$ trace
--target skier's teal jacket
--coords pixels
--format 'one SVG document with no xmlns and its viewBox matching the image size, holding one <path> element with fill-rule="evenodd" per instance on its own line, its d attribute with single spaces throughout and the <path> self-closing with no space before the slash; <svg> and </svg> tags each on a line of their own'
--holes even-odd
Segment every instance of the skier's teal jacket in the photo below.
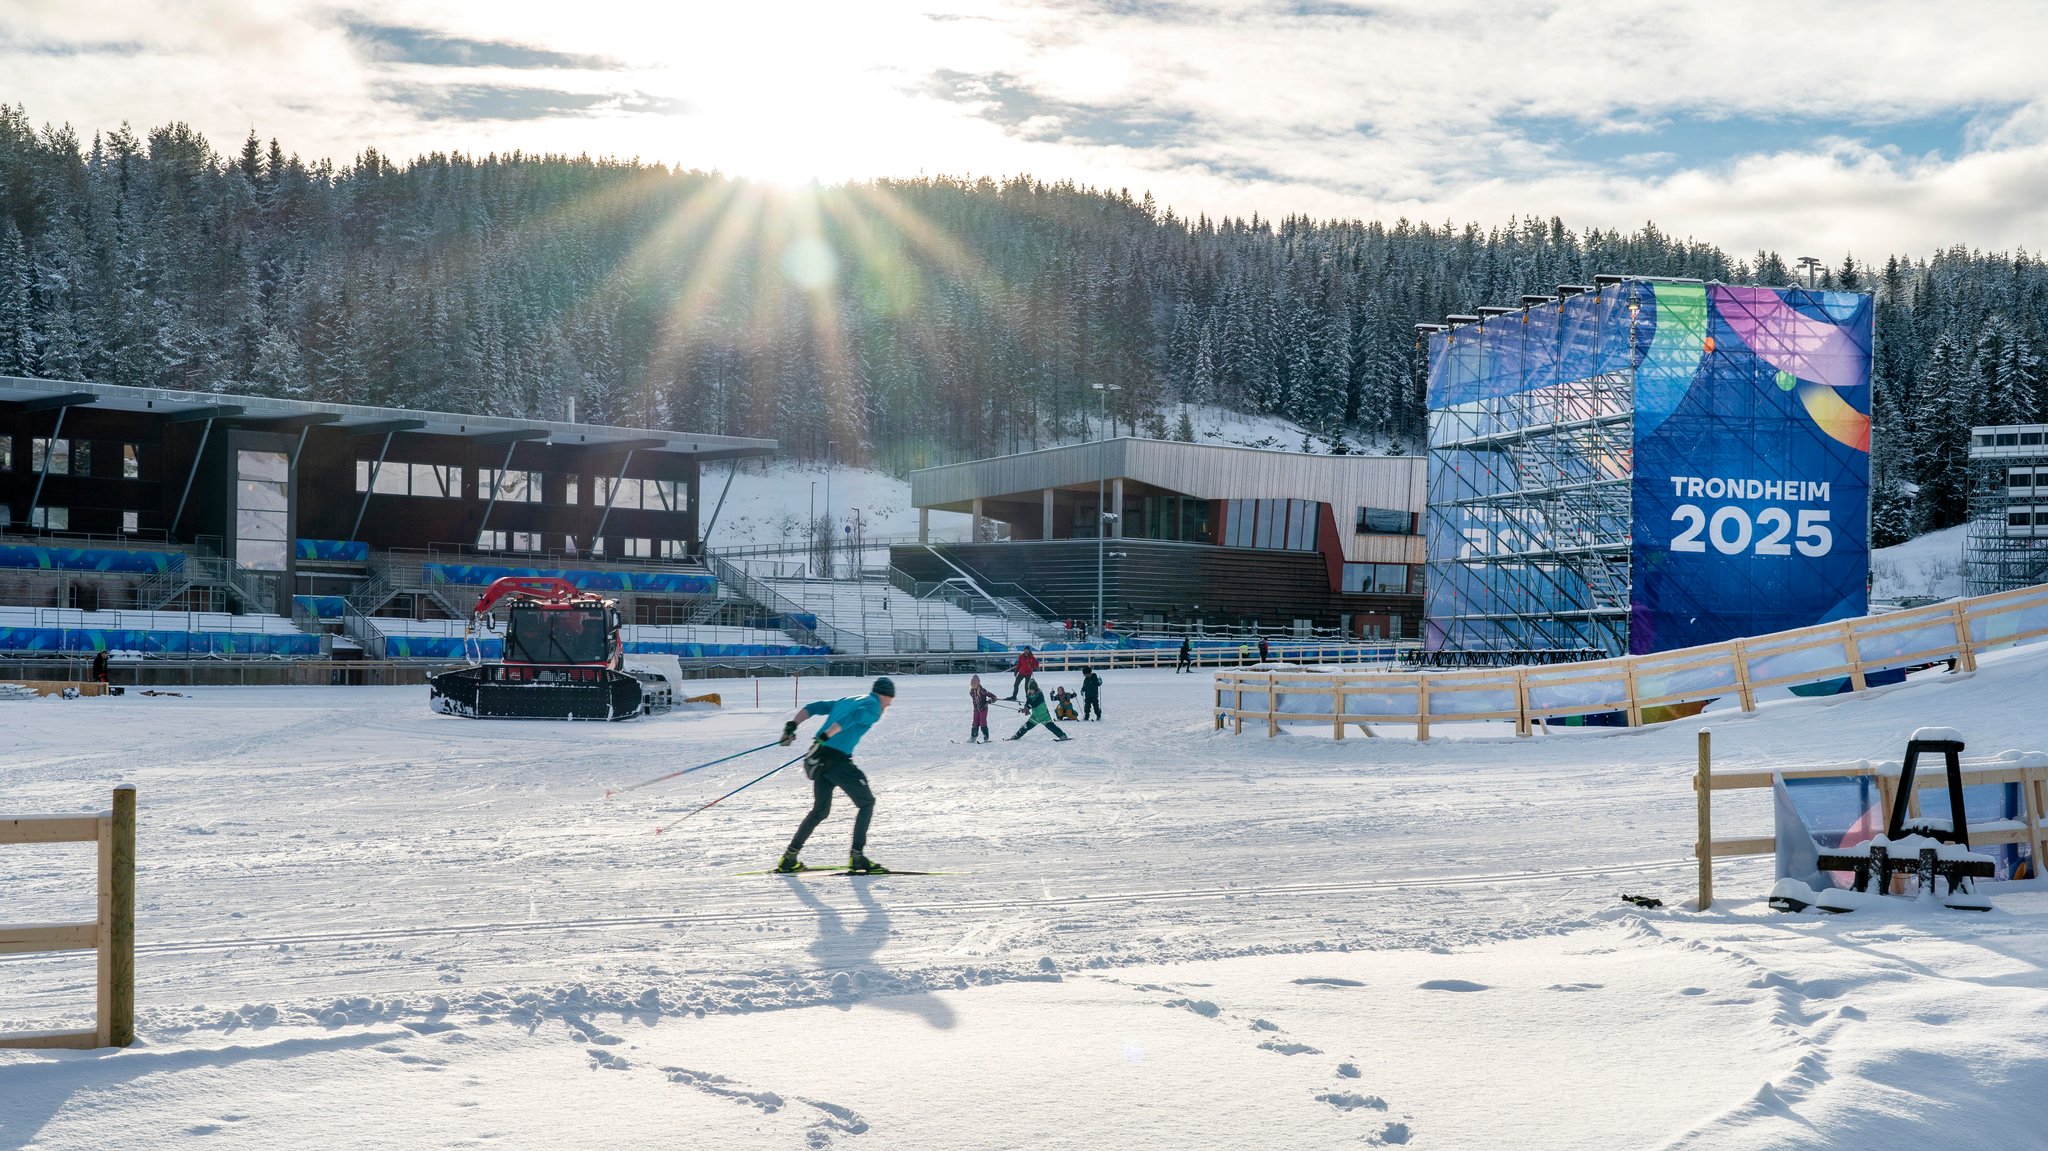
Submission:
<svg viewBox="0 0 2048 1151">
<path fill-rule="evenodd" d="M 837 733 L 823 741 L 826 746 L 850 756 L 865 732 L 881 718 L 883 711 L 880 699 L 871 693 L 829 701 L 817 701 L 807 704 L 804 710 L 809 715 L 826 717 L 821 730 L 829 729 L 836 724 L 841 728 Z"/>
</svg>

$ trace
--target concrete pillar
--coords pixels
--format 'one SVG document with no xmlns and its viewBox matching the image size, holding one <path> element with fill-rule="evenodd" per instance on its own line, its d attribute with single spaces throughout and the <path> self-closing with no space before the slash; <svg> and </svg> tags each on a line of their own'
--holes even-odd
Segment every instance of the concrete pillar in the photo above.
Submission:
<svg viewBox="0 0 2048 1151">
<path fill-rule="evenodd" d="M 983 507 L 983 500 L 977 496 L 972 503 L 972 531 L 971 542 L 980 542 L 983 537 L 983 526 L 984 522 Z"/>
<path fill-rule="evenodd" d="M 929 543 L 929 508 L 919 508 L 918 517 L 918 543 L 923 544 Z"/>
<path fill-rule="evenodd" d="M 1111 482 L 1110 511 L 1117 516 L 1111 527 L 1111 538 L 1123 538 L 1124 479 L 1115 477 Z"/>
<path fill-rule="evenodd" d="M 1042 494 L 1042 539 L 1049 540 L 1054 539 L 1054 489 L 1043 489 Z"/>
</svg>

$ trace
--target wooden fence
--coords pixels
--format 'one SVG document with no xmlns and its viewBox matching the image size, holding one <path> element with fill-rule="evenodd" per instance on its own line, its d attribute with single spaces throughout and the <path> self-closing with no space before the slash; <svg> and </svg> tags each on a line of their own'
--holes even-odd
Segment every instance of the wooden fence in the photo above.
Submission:
<svg viewBox="0 0 2048 1151">
<path fill-rule="evenodd" d="M 96 950 L 98 965 L 96 1026 L 84 1029 L 0 1034 L 0 1048 L 85 1048 L 129 1046 L 134 1040 L 134 941 L 136 792 L 131 784 L 114 788 L 112 809 L 97 816 L 47 816 L 0 819 L 0 845 L 94 841 L 98 846 L 98 916 L 93 923 L 0 925 L 0 954 Z"/>
<path fill-rule="evenodd" d="M 1334 738 L 1343 739 L 1346 726 L 1379 723 L 1414 725 L 1418 739 L 1427 739 L 1433 726 L 1462 722 L 1513 722 L 1518 735 L 1527 736 L 1541 722 L 1563 716 L 1614 713 L 1632 727 L 1691 714 L 1712 698 L 1735 697 L 1744 711 L 1754 710 L 1759 690 L 1845 679 L 1852 691 L 1863 691 L 1872 672 L 1952 661 L 1957 671 L 1974 671 L 1978 651 L 2048 637 L 2048 584 L 2028 588 L 1693 648 L 1572 664 L 1462 671 L 1325 673 L 1224 670 L 1214 674 L 1216 728 L 1242 733 L 1246 720 L 1264 724 L 1270 737 L 1285 723 L 1326 725 Z"/>
<path fill-rule="evenodd" d="M 1711 770 L 1711 733 L 1701 730 L 1698 742 L 1698 766 L 1693 782 L 1697 802 L 1698 834 L 1694 847 L 1698 870 L 1698 910 L 1712 905 L 1713 859 L 1768 854 L 1777 850 L 1774 834 L 1718 839 L 1713 837 L 1712 797 L 1715 792 L 1773 787 L 1775 775 L 1790 779 L 1874 776 L 1880 791 L 1881 809 L 1888 813 L 1894 802 L 1901 769 L 1898 763 L 1865 763 L 1786 768 L 1761 768 L 1719 772 Z M 1964 786 L 1987 784 L 2018 783 L 2023 798 L 2025 826 L 1971 828 L 1971 847 L 2026 843 L 2037 868 L 2048 856 L 2048 826 L 2044 826 L 2044 808 L 2048 808 L 2048 757 L 2034 756 L 2025 761 L 1963 761 L 1959 768 Z M 1946 774 L 1938 765 L 1917 775 L 1914 794 L 1909 800 L 1909 813 L 1919 815 L 1918 792 L 1945 786 Z"/>
</svg>

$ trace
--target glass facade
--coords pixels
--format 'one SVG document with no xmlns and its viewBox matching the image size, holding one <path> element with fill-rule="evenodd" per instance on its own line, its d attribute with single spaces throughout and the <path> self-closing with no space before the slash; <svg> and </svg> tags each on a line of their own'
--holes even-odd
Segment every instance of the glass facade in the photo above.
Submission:
<svg viewBox="0 0 2048 1151">
<path fill-rule="evenodd" d="M 243 567 L 259 571 L 285 571 L 289 554 L 289 463 L 285 452 L 240 450 L 236 452 L 235 558 Z"/>
<path fill-rule="evenodd" d="M 1285 550 L 1312 551 L 1316 549 L 1320 512 L 1323 505 L 1316 501 L 1290 500 L 1242 499 L 1225 501 L 1223 546 Z"/>
</svg>

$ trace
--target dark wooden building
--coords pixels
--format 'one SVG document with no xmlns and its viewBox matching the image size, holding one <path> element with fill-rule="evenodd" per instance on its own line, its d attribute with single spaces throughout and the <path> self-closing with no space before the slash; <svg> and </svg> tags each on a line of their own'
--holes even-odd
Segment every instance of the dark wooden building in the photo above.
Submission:
<svg viewBox="0 0 2048 1151">
<path fill-rule="evenodd" d="M 1255 625 L 1270 631 L 1307 626 L 1381 638 L 1412 638 L 1419 633 L 1422 603 L 1424 468 L 1421 457 L 1327 456 L 1138 439 L 1114 439 L 927 469 L 912 474 L 912 498 L 923 520 L 931 509 L 970 513 L 976 542 L 893 548 L 891 564 L 921 582 L 963 578 L 1020 590 L 1057 618 L 1113 621 L 1129 627 L 1188 624 Z"/>
<path fill-rule="evenodd" d="M 772 440 L 7 377 L 0 377 L 0 528 L 9 533 L 101 547 L 177 544 L 212 549 L 252 573 L 273 573 L 280 598 L 292 589 L 297 565 L 393 549 L 417 549 L 509 560 L 535 557 L 688 562 L 699 557 L 705 522 L 702 464 L 774 453 Z"/>
</svg>

